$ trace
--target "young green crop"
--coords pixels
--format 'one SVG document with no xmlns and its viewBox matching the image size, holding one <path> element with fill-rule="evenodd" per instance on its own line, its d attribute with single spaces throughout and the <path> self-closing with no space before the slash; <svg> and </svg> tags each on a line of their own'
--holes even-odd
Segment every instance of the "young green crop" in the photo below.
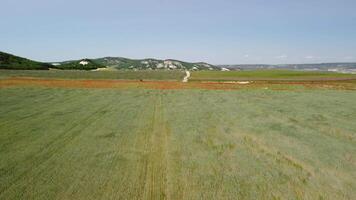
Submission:
<svg viewBox="0 0 356 200">
<path fill-rule="evenodd" d="M 182 80 L 185 74 L 183 71 L 175 70 L 170 71 L 166 70 L 159 70 L 155 71 L 151 70 L 142 70 L 138 71 L 128 70 L 103 71 L 93 71 L 71 70 L 49 70 L 45 71 L 33 70 L 0 70 L 0 78 L 17 77 L 29 77 L 42 78 L 47 79 L 45 78 L 66 79 L 110 79 L 133 80 L 141 80 L 139 79 L 148 80 Z"/>
<path fill-rule="evenodd" d="M 356 199 L 356 179 L 355 164 L 356 146 L 355 142 L 356 124 L 356 93 L 352 91 L 336 90 L 314 90 L 281 91 L 261 89 L 245 89 L 233 91 L 196 90 L 99 89 L 60 89 L 40 87 L 0 88 L 0 199 Z"/>
<path fill-rule="evenodd" d="M 245 71 L 197 71 L 192 73 L 190 80 L 195 81 L 201 81 L 201 80 L 205 81 L 212 80 L 217 81 L 249 80 L 312 80 L 333 79 L 345 78 L 352 79 L 356 79 L 356 74 L 346 74 L 330 72 L 320 71 L 307 71 L 285 70 L 247 70 Z"/>
</svg>

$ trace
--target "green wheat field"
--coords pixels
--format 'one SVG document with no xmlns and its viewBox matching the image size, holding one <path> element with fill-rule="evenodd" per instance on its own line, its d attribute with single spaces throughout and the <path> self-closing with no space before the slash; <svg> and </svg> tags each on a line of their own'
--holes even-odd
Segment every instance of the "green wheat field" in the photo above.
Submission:
<svg viewBox="0 0 356 200">
<path fill-rule="evenodd" d="M 337 199 L 356 199 L 356 90 L 321 88 L 288 87 L 281 90 L 273 90 L 265 87 L 243 88 L 237 90 L 185 89 L 116 88 L 97 88 L 55 87 L 18 85 L 0 87 L 0 199 L 154 199 Z M 166 79 L 179 79 L 183 73 L 173 73 Z M 2 79 L 10 78 L 3 74 Z"/>
</svg>

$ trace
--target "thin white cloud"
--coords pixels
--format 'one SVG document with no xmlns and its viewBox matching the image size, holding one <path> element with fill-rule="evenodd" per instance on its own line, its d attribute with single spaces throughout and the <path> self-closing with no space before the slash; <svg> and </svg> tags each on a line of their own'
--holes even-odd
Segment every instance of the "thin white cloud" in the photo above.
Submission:
<svg viewBox="0 0 356 200">
<path fill-rule="evenodd" d="M 314 59 L 316 57 L 312 56 L 305 56 L 305 59 Z"/>
<path fill-rule="evenodd" d="M 248 54 L 245 54 L 244 57 L 247 58 L 251 55 Z"/>
<path fill-rule="evenodd" d="M 278 55 L 280 56 L 276 56 L 275 58 L 280 59 L 285 59 L 289 56 L 285 55 Z"/>
</svg>

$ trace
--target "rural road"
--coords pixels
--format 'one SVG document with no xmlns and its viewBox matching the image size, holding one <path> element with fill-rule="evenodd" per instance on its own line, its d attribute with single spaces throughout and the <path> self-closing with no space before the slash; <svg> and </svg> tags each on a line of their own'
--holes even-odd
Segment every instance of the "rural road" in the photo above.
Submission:
<svg viewBox="0 0 356 200">
<path fill-rule="evenodd" d="M 186 70 L 186 72 L 185 70 L 186 75 L 183 79 L 182 82 L 188 82 L 188 80 L 190 76 L 190 72 Z"/>
</svg>

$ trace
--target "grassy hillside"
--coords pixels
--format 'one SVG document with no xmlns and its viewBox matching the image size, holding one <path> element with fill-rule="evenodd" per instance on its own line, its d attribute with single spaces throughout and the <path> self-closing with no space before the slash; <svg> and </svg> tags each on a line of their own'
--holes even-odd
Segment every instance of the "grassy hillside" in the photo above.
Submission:
<svg viewBox="0 0 356 200">
<path fill-rule="evenodd" d="M 81 59 L 83 60 L 69 61 L 65 62 L 56 64 L 52 68 L 58 69 L 69 70 L 92 70 L 100 68 L 105 68 L 105 66 L 93 60 L 89 59 Z"/>
<path fill-rule="evenodd" d="M 0 52 L 0 69 L 13 69 L 20 70 L 18 69 L 27 70 L 45 70 L 49 69 L 52 65 L 45 63 L 34 61 L 24 58 L 9 54 L 8 53 Z"/>
<path fill-rule="evenodd" d="M 166 60 L 150 59 L 139 59 L 139 60 L 117 57 L 104 57 L 106 58 L 101 58 L 95 59 L 95 62 L 99 63 L 106 66 L 115 68 L 120 69 L 140 69 L 138 70 L 147 69 L 175 69 L 186 70 L 184 69 L 191 70 L 217 70 L 221 69 L 217 67 L 216 66 L 201 62 L 195 63 L 186 62 L 177 60 L 170 59 Z"/>
<path fill-rule="evenodd" d="M 76 61 L 64 62 L 57 65 L 53 65 L 48 63 L 45 63 L 34 61 L 24 58 L 9 54 L 8 53 L 0 52 L 0 69 L 22 70 L 47 70 L 50 68 L 60 69 L 67 70 L 91 70 L 99 68 L 103 68 L 106 67 L 92 60 L 88 59 L 84 59 Z"/>
<path fill-rule="evenodd" d="M 356 93 L 352 91 L 324 89 L 320 90 L 309 89 L 294 91 L 285 90 L 247 89 L 232 91 L 200 90 L 181 90 L 123 89 L 56 89 L 48 87 L 0 87 L 0 199 L 208 199 L 356 199 L 356 176 L 355 165 L 356 145 L 355 141 L 356 119 Z"/>
</svg>

